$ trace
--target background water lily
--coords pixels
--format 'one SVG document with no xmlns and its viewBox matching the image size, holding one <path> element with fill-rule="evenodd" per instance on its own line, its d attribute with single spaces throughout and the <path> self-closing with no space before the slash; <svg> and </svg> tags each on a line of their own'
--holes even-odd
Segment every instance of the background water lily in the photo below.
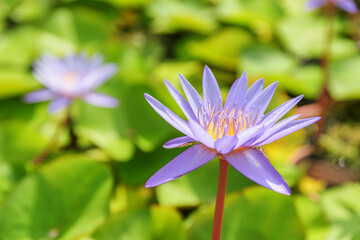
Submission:
<svg viewBox="0 0 360 240">
<path fill-rule="evenodd" d="M 33 74 L 47 89 L 44 89 L 32 92 L 24 96 L 24 100 L 29 103 L 52 100 L 49 106 L 49 112 L 55 112 L 60 110 L 71 104 L 74 99 L 79 98 L 93 105 L 104 107 L 116 107 L 118 104 L 118 100 L 112 97 L 99 93 L 92 92 L 93 90 L 105 82 L 116 73 L 117 67 L 113 64 L 102 64 L 102 57 L 95 55 L 90 59 L 83 53 L 81 54 L 70 54 L 62 58 L 60 58 L 46 54 L 43 55 L 40 59 L 35 62 Z"/>
<path fill-rule="evenodd" d="M 358 12 L 358 9 L 354 1 L 352 0 L 310 0 L 306 2 L 306 8 L 307 6 L 308 10 L 311 10 L 322 7 L 323 6 L 326 4 L 333 4 L 337 6 L 339 8 L 349 13 L 354 14 Z"/>
<path fill-rule="evenodd" d="M 288 111 L 300 101 L 303 96 L 299 96 L 288 101 L 264 115 L 276 88 L 277 82 L 273 83 L 263 90 L 264 80 L 259 78 L 248 90 L 246 71 L 232 86 L 223 107 L 220 90 L 215 78 L 209 68 L 205 66 L 203 77 L 203 99 L 180 73 L 180 81 L 188 101 L 165 79 L 165 83 L 169 91 L 188 119 L 187 122 L 178 116 L 150 95 L 145 94 L 145 98 L 158 114 L 162 116 L 167 122 L 186 135 L 166 142 L 164 147 L 171 148 L 190 144 L 194 144 L 162 168 L 147 181 L 145 187 L 153 187 L 175 179 L 203 165 L 219 155 L 245 176 L 257 183 L 276 192 L 289 195 L 291 191 L 287 184 L 279 173 L 273 168 L 261 146 L 272 142 L 319 120 L 319 117 L 308 118 L 296 120 L 300 115 L 295 115 L 279 121 Z"/>
</svg>

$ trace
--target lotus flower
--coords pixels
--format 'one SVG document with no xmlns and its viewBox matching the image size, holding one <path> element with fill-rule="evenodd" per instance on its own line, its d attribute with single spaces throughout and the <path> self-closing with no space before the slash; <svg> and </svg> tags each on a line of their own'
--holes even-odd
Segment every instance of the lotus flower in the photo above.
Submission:
<svg viewBox="0 0 360 240">
<path fill-rule="evenodd" d="M 358 9 L 354 1 L 352 0 L 310 0 L 306 2 L 306 6 L 308 10 L 311 10 L 322 7 L 323 6 L 326 4 L 334 4 L 339 8 L 351 14 L 354 14 L 358 12 Z"/>
<path fill-rule="evenodd" d="M 220 90 L 215 78 L 209 68 L 205 66 L 203 77 L 203 99 L 185 78 L 179 74 L 182 87 L 188 101 L 183 97 L 169 81 L 164 80 L 169 92 L 182 110 L 188 121 L 181 118 L 153 97 L 145 93 L 145 98 L 155 111 L 174 127 L 185 135 L 171 140 L 164 144 L 164 148 L 171 148 L 192 145 L 158 171 L 146 182 L 145 187 L 153 187 L 173 180 L 205 164 L 218 156 L 225 160 L 241 173 L 253 181 L 276 192 L 289 195 L 291 191 L 286 182 L 270 163 L 264 151 L 261 146 L 275 141 L 289 134 L 305 127 L 319 120 L 319 117 L 295 120 L 301 115 L 295 115 L 279 121 L 285 114 L 301 100 L 303 96 L 299 96 L 284 103 L 266 114 L 264 114 L 277 86 L 277 82 L 273 83 L 263 90 L 264 80 L 259 78 L 248 90 L 246 71 L 233 84 L 223 106 Z"/>
<path fill-rule="evenodd" d="M 107 81 L 110 77 L 116 73 L 117 69 L 115 64 L 102 64 L 102 59 L 100 56 L 96 55 L 89 59 L 83 54 L 76 55 L 74 54 L 69 54 L 63 58 L 59 58 L 49 55 L 43 55 L 40 59 L 35 62 L 33 74 L 37 80 L 43 84 L 47 88 L 29 93 L 24 96 L 24 101 L 30 103 L 52 100 L 49 106 L 49 111 L 53 113 L 58 111 L 70 105 L 75 98 L 80 98 L 93 105 L 104 107 L 116 107 L 118 104 L 118 100 L 112 97 L 102 94 L 93 92 L 95 88 Z"/>
</svg>

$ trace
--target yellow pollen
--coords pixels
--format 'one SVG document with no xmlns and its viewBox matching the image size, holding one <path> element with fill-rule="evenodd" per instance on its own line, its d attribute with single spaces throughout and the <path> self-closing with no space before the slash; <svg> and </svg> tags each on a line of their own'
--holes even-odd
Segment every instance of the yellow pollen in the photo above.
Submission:
<svg viewBox="0 0 360 240">
<path fill-rule="evenodd" d="M 215 112 L 215 108 L 212 108 L 209 114 L 209 121 L 206 122 L 204 127 L 214 140 L 216 140 L 225 136 L 230 136 L 239 134 L 242 131 L 247 128 L 251 125 L 250 120 L 251 112 L 245 113 L 239 108 L 234 108 L 230 111 L 228 107 L 220 111 Z M 256 121 L 256 117 L 255 120 L 253 123 Z"/>
</svg>

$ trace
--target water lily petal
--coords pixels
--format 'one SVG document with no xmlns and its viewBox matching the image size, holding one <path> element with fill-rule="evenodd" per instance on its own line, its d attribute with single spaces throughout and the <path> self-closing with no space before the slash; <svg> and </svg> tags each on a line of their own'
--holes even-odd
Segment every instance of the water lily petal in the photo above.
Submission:
<svg viewBox="0 0 360 240">
<path fill-rule="evenodd" d="M 290 123 L 279 132 L 271 136 L 265 140 L 259 143 L 259 145 L 264 145 L 270 143 L 279 139 L 287 135 L 305 127 L 314 123 L 320 119 L 322 117 L 315 117 L 311 118 L 301 119 Z"/>
<path fill-rule="evenodd" d="M 63 97 L 56 97 L 55 99 L 51 101 L 48 107 L 49 112 L 51 113 L 55 113 L 65 108 L 71 104 L 73 100 L 69 98 Z"/>
<path fill-rule="evenodd" d="M 254 146 L 252 144 L 253 141 L 257 139 L 257 137 L 263 133 L 265 129 L 264 125 L 258 125 L 250 128 L 248 128 L 241 132 L 237 135 L 237 142 L 235 146 L 235 149 L 246 146 L 246 147 L 250 146 Z"/>
<path fill-rule="evenodd" d="M 263 90 L 264 84 L 264 79 L 262 78 L 260 78 L 251 85 L 248 90 L 247 90 L 245 99 L 246 103 L 253 101 L 251 100 L 257 97 L 259 93 Z"/>
<path fill-rule="evenodd" d="M 80 81 L 78 86 L 79 88 L 78 92 L 83 92 L 90 91 L 94 89 L 105 82 L 117 72 L 117 66 L 114 64 L 107 64 L 96 68 L 86 75 L 86 76 L 81 82 Z"/>
<path fill-rule="evenodd" d="M 63 79 L 59 73 L 53 69 L 56 65 L 53 68 L 52 66 L 46 67 L 49 63 L 41 62 L 37 61 L 34 65 L 34 70 L 33 74 L 35 78 L 45 86 L 50 89 L 54 92 L 60 92 L 58 91 L 64 89 L 64 83 Z"/>
<path fill-rule="evenodd" d="M 83 99 L 90 104 L 97 106 L 110 108 L 114 108 L 118 106 L 119 102 L 116 98 L 110 97 L 110 96 L 99 93 L 92 92 L 86 95 L 85 95 Z"/>
<path fill-rule="evenodd" d="M 198 123 L 190 119 L 189 120 L 189 126 L 193 134 L 195 140 L 196 139 L 198 141 L 211 148 L 214 148 L 214 140 L 208 132 Z"/>
<path fill-rule="evenodd" d="M 278 84 L 278 82 L 273 82 L 275 83 L 270 84 L 264 91 L 251 101 L 248 103 L 247 104 L 248 108 L 249 106 L 251 110 L 252 108 L 253 113 L 250 117 L 250 122 L 253 122 L 257 117 L 258 121 L 263 115 L 271 100 L 276 88 Z"/>
<path fill-rule="evenodd" d="M 215 141 L 214 146 L 217 151 L 222 154 L 226 154 L 234 150 L 237 142 L 237 138 L 234 134 L 234 136 L 225 136 Z"/>
<path fill-rule="evenodd" d="M 273 126 L 267 129 L 266 130 L 262 135 L 258 137 L 256 141 L 251 145 L 256 146 L 264 145 L 261 143 L 270 137 L 281 131 L 287 127 L 289 123 L 290 123 L 296 120 L 302 114 L 298 114 L 289 117 L 279 122 Z"/>
<path fill-rule="evenodd" d="M 194 136 L 193 135 L 188 125 L 184 120 L 174 113 L 172 111 L 157 100 L 151 96 L 147 94 L 143 94 L 148 102 L 157 113 L 162 117 L 170 124 L 178 130 L 186 135 L 190 137 Z"/>
<path fill-rule="evenodd" d="M 52 99 L 54 98 L 54 93 L 47 89 L 43 89 L 41 90 L 35 91 L 27 94 L 23 96 L 23 100 L 27 103 L 33 103 L 40 102 Z"/>
<path fill-rule="evenodd" d="M 203 101 L 199 94 L 187 80 L 180 74 L 179 75 L 180 81 L 185 94 L 192 109 L 195 116 L 202 116 L 202 113 Z"/>
<path fill-rule="evenodd" d="M 162 146 L 165 148 L 173 148 L 182 147 L 187 145 L 193 142 L 195 142 L 195 140 L 187 136 L 182 136 L 168 141 Z"/>
<path fill-rule="evenodd" d="M 275 123 L 281 118 L 291 109 L 302 99 L 304 95 L 301 95 L 288 101 L 279 106 L 268 113 L 263 117 L 261 123 L 262 123 L 268 126 L 272 126 Z"/>
<path fill-rule="evenodd" d="M 185 99 L 171 83 L 165 79 L 164 80 L 164 81 L 171 95 L 177 103 L 185 115 L 188 119 L 197 119 L 190 105 Z"/>
<path fill-rule="evenodd" d="M 216 80 L 213 74 L 210 69 L 206 66 L 205 66 L 203 74 L 203 87 L 204 103 L 209 112 L 210 112 L 213 107 L 216 109 L 222 109 L 222 99 L 220 89 Z"/>
<path fill-rule="evenodd" d="M 290 195 L 291 191 L 289 187 L 285 181 L 282 177 L 269 162 L 267 157 L 261 148 L 242 148 L 232 152 L 228 154 L 222 155 L 232 166 L 245 176 L 255 182 L 267 188 L 272 190 L 286 195 Z"/>
<path fill-rule="evenodd" d="M 354 1 L 352 0 L 339 0 L 335 2 L 336 6 L 348 12 L 349 13 L 354 14 L 358 12 L 358 9 Z"/>
<path fill-rule="evenodd" d="M 236 106 L 237 107 L 242 107 L 245 102 L 246 93 L 247 87 L 247 75 L 246 71 L 244 71 L 241 77 L 236 80 L 231 87 L 228 94 L 225 104 L 225 108 L 227 107 L 232 108 Z"/>
<path fill-rule="evenodd" d="M 174 159 L 167 164 L 157 172 L 146 182 L 145 187 L 148 188 L 156 186 L 173 180 L 192 171 L 201 166 L 205 164 L 217 156 L 219 154 L 215 150 L 208 148 L 202 144 L 198 144 L 188 148 Z"/>
<path fill-rule="evenodd" d="M 327 0 L 310 0 L 306 2 L 305 5 L 306 9 L 310 11 L 320 7 L 324 5 L 326 1 Z"/>
</svg>

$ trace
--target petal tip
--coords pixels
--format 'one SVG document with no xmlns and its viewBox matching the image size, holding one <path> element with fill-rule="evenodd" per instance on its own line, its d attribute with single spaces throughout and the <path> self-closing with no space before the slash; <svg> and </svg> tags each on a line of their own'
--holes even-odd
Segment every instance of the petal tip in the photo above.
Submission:
<svg viewBox="0 0 360 240">
<path fill-rule="evenodd" d="M 279 191 L 278 192 L 284 195 L 288 195 L 287 196 L 291 195 L 291 190 L 286 184 L 285 189 L 282 189 Z"/>
<path fill-rule="evenodd" d="M 206 76 L 212 76 L 213 74 L 210 68 L 209 68 L 206 64 L 204 68 L 203 74 L 204 78 Z"/>
<path fill-rule="evenodd" d="M 285 195 L 289 195 L 291 194 L 291 190 L 289 186 L 287 184 L 284 179 L 282 179 L 282 183 L 275 183 L 271 181 L 266 180 L 268 186 L 264 186 L 268 188 L 274 191 Z"/>
<path fill-rule="evenodd" d="M 322 117 L 315 117 L 314 119 L 314 123 L 315 122 L 319 121 Z"/>
</svg>

